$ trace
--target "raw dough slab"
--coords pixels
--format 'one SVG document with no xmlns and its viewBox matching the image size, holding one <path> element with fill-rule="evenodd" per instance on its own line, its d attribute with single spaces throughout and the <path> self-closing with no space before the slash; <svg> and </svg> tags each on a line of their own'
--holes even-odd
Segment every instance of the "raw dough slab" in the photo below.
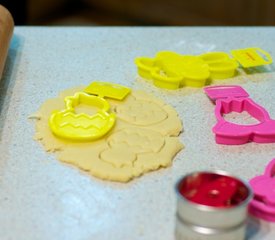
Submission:
<svg viewBox="0 0 275 240">
<path fill-rule="evenodd" d="M 170 166 L 174 157 L 183 147 L 179 140 L 178 136 L 182 130 L 182 124 L 176 111 L 170 106 L 152 96 L 140 91 L 133 91 L 124 101 L 108 100 L 111 106 L 111 111 L 116 113 L 117 119 L 115 127 L 105 136 L 101 139 L 96 141 L 83 143 L 71 142 L 58 138 L 52 134 L 48 124 L 49 117 L 54 110 L 61 110 L 65 108 L 64 97 L 73 95 L 77 92 L 83 90 L 83 86 L 61 92 L 58 98 L 50 99 L 45 102 L 35 116 L 36 122 L 36 130 L 35 139 L 41 141 L 46 151 L 54 152 L 59 160 L 74 165 L 96 177 L 107 180 L 123 182 L 126 182 L 147 172 Z M 82 111 L 87 113 L 91 110 L 89 106 L 81 105 L 76 112 Z"/>
</svg>

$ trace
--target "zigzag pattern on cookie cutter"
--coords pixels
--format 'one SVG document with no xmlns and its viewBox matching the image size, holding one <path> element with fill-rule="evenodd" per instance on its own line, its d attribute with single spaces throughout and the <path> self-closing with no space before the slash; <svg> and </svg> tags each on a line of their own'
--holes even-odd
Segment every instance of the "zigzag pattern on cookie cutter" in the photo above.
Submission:
<svg viewBox="0 0 275 240">
<path fill-rule="evenodd" d="M 86 94 L 87 93 L 79 92 L 72 96 L 65 98 L 66 108 L 65 110 L 59 111 L 54 112 L 51 116 L 49 122 L 50 127 L 52 131 L 56 136 L 67 139 L 79 141 L 86 141 L 93 140 L 97 139 L 101 137 L 111 130 L 114 125 L 116 119 L 115 114 L 109 112 L 110 107 L 108 102 L 103 98 Z M 76 114 L 75 109 L 76 105 L 77 106 L 81 104 L 85 104 L 96 107 L 99 109 L 96 114 L 90 116 L 84 113 Z"/>
<path fill-rule="evenodd" d="M 57 111 L 52 114 L 49 121 L 50 128 L 54 135 L 66 139 L 78 141 L 88 141 L 95 140 L 103 136 L 109 132 L 115 124 L 116 116 L 114 113 L 109 113 L 110 109 L 110 105 L 103 97 L 107 97 L 122 101 L 130 92 L 130 89 L 120 85 L 103 82 L 92 82 L 89 86 L 84 89 L 84 92 L 79 92 L 72 96 L 66 97 L 65 100 L 66 109 L 61 111 Z M 84 113 L 76 114 L 75 109 L 80 104 L 97 107 L 98 109 L 97 113 L 91 116 Z"/>
</svg>

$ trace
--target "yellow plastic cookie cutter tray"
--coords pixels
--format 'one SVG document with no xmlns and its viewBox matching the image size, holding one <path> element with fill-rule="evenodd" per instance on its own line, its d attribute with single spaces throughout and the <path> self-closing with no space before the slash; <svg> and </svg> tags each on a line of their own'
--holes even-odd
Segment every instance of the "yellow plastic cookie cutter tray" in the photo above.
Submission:
<svg viewBox="0 0 275 240">
<path fill-rule="evenodd" d="M 65 100 L 66 109 L 61 111 L 57 111 L 52 114 L 49 121 L 50 128 L 53 134 L 61 138 L 72 140 L 81 141 L 88 141 L 97 139 L 103 136 L 111 130 L 115 123 L 116 117 L 114 113 L 109 113 L 110 107 L 109 103 L 105 99 L 101 97 L 90 95 L 86 93 L 82 92 L 78 92 L 73 96 L 66 97 Z M 98 108 L 99 109 L 96 114 L 90 116 L 84 113 L 77 114 L 74 109 L 81 104 L 90 105 Z"/>
<path fill-rule="evenodd" d="M 144 78 L 153 80 L 154 85 L 161 88 L 172 89 L 177 89 L 182 86 L 186 86 L 201 87 L 205 85 L 205 82 L 209 75 L 208 67 L 203 60 L 196 56 L 187 56 L 181 55 L 177 53 L 168 51 L 164 51 L 158 53 L 155 58 L 140 57 L 135 59 L 135 62 L 137 66 L 139 75 Z"/>
<path fill-rule="evenodd" d="M 168 51 L 164 51 L 156 54 L 155 58 L 141 57 L 134 59 L 137 66 L 139 75 L 144 78 L 153 80 L 154 85 L 161 88 L 172 89 L 177 89 L 183 86 L 200 87 L 205 86 L 208 78 L 216 78 L 220 79 L 227 78 L 234 76 L 236 69 L 238 65 L 236 61 L 230 58 L 228 54 L 221 52 L 208 53 L 198 56 L 181 55 L 177 53 Z"/>
<path fill-rule="evenodd" d="M 154 58 L 142 57 L 135 58 L 135 63 L 137 67 L 138 74 L 145 79 L 152 80 L 155 86 L 168 89 L 177 89 L 183 86 L 198 87 L 202 87 L 206 84 L 208 79 L 225 79 L 234 77 L 239 64 L 243 67 L 252 67 L 265 65 L 273 63 L 270 54 L 259 48 L 249 48 L 245 49 L 233 50 L 231 52 L 233 58 L 228 54 L 224 52 L 211 52 L 196 56 L 181 55 L 177 53 L 169 51 L 164 51 L 158 52 Z"/>
</svg>

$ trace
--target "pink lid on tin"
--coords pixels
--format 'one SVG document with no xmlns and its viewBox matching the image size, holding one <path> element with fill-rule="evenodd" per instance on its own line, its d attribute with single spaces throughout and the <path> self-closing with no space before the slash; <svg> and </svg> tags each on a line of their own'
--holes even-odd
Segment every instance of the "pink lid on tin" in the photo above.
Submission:
<svg viewBox="0 0 275 240">
<path fill-rule="evenodd" d="M 183 181 L 179 183 L 178 188 L 179 188 L 179 192 L 183 197 L 189 201 L 194 203 L 211 207 L 222 208 L 228 208 L 236 206 L 247 200 L 250 194 L 249 190 L 243 182 L 238 179 L 231 176 L 224 175 L 216 173 L 204 172 L 192 174 L 183 179 Z"/>
</svg>

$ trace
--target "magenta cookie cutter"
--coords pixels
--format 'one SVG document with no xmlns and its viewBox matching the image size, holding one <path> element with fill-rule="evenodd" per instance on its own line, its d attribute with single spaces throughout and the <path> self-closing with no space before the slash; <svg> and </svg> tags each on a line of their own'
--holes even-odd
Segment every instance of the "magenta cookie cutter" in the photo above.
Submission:
<svg viewBox="0 0 275 240">
<path fill-rule="evenodd" d="M 216 102 L 215 115 L 217 119 L 217 123 L 212 129 L 215 134 L 216 143 L 220 144 L 231 145 L 237 145 L 244 144 L 248 142 L 265 143 L 275 143 L 275 120 L 271 119 L 268 112 L 262 107 L 253 101 L 249 96 L 249 95 L 242 87 L 234 85 L 223 85 L 221 86 L 215 86 L 205 87 L 204 90 L 210 99 Z M 241 125 L 226 121 L 222 116 L 231 112 L 236 112 L 240 113 L 246 110 L 250 115 L 259 121 L 261 123 L 250 125 Z"/>
<path fill-rule="evenodd" d="M 275 190 L 274 192 L 275 186 L 275 159 L 273 159 L 266 167 L 264 175 L 254 177 L 254 178 L 250 180 L 250 184 L 254 192 L 254 197 L 252 201 L 250 202 L 249 209 L 250 214 L 258 218 L 264 219 L 264 220 L 272 222 L 275 222 Z"/>
</svg>

